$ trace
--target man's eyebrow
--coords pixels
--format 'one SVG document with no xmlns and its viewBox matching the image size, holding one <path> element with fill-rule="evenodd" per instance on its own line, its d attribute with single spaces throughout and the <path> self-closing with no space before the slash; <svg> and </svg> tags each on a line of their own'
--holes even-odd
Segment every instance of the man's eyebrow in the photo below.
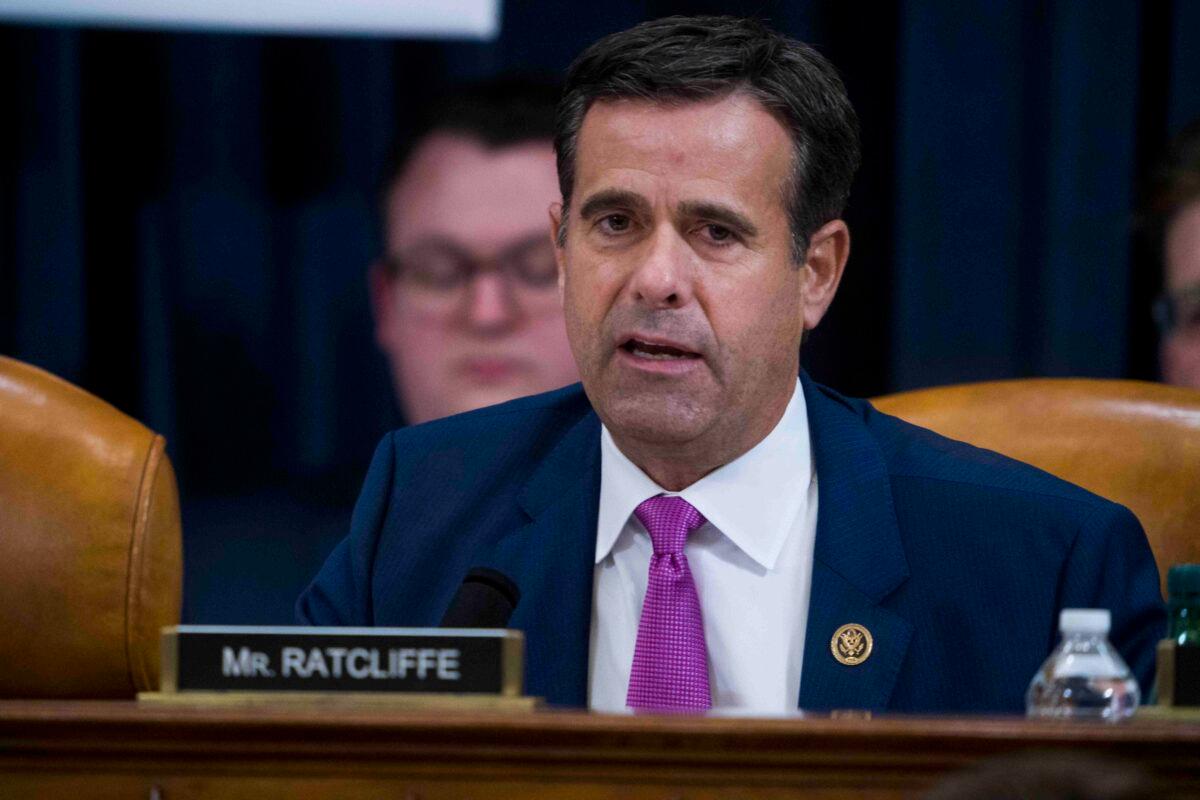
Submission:
<svg viewBox="0 0 1200 800">
<path fill-rule="evenodd" d="M 744 215 L 727 206 L 707 201 L 683 201 L 678 208 L 685 216 L 702 218 L 735 230 L 747 238 L 757 237 L 759 229 Z"/>
<path fill-rule="evenodd" d="M 613 188 L 601 190 L 588 198 L 581 206 L 580 213 L 582 217 L 588 218 L 602 211 L 614 209 L 624 209 L 643 214 L 649 212 L 649 202 L 642 196 L 633 191 Z"/>
</svg>

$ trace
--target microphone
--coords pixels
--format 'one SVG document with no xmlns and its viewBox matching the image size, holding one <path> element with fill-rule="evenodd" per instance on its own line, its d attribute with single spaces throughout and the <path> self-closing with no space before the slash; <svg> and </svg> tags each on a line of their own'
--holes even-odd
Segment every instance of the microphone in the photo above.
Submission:
<svg viewBox="0 0 1200 800">
<path fill-rule="evenodd" d="M 516 584 L 508 577 L 497 570 L 481 567 L 475 567 L 469 570 L 439 625 L 445 628 L 505 628 L 520 598 L 520 592 Z"/>
</svg>

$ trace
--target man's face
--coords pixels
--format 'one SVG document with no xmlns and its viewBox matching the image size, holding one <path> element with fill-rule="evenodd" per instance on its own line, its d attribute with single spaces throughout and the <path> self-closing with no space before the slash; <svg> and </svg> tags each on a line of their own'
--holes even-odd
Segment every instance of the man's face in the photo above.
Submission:
<svg viewBox="0 0 1200 800">
<path fill-rule="evenodd" d="M 558 197 L 554 157 L 549 140 L 491 149 L 473 139 L 436 132 L 420 144 L 388 197 L 386 243 L 394 273 L 377 267 L 372 282 L 377 340 L 391 362 L 396 393 L 408 421 L 416 423 L 563 386 L 579 379 L 566 339 L 555 278 L 554 249 L 545 232 L 546 210 Z"/>
<path fill-rule="evenodd" d="M 1165 247 L 1165 275 L 1168 294 L 1178 299 L 1175 305 L 1177 315 L 1176 328 L 1164 341 L 1162 347 L 1162 362 L 1164 379 L 1170 383 L 1200 389 L 1200 201 L 1195 201 L 1178 212 L 1167 228 Z"/>
<path fill-rule="evenodd" d="M 710 470 L 750 448 L 776 425 L 795 387 L 801 332 L 820 318 L 803 303 L 810 272 L 793 263 L 784 189 L 792 164 L 792 144 L 783 126 L 755 100 L 737 94 L 718 100 L 668 105 L 626 100 L 597 102 L 587 111 L 578 139 L 575 182 L 564 248 L 559 250 L 568 336 L 590 400 L 623 449 L 646 447 L 664 452 L 693 453 Z"/>
</svg>

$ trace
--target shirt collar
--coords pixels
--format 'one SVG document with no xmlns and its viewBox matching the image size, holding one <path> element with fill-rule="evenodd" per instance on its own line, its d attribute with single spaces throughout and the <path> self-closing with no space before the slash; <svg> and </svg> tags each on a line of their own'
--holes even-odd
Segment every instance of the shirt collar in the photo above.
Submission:
<svg viewBox="0 0 1200 800">
<path fill-rule="evenodd" d="M 773 430 L 752 449 L 678 493 L 666 492 L 620 451 L 607 428 L 603 426 L 601 438 L 601 482 L 595 558 L 597 564 L 609 555 L 631 514 L 642 501 L 659 494 L 678 494 L 698 509 L 714 527 L 765 569 L 773 569 L 784 543 L 807 500 L 807 487 L 814 476 L 805 395 L 798 380 L 785 412 Z"/>
</svg>

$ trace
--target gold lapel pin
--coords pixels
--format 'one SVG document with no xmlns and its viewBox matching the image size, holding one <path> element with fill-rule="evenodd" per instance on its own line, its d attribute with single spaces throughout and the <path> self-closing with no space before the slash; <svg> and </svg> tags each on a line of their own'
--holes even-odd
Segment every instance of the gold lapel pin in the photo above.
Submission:
<svg viewBox="0 0 1200 800">
<path fill-rule="evenodd" d="M 869 657 L 873 648 L 873 638 L 868 629 L 858 623 L 848 623 L 840 627 L 835 631 L 830 644 L 833 655 L 838 662 L 847 666 L 856 666 L 866 661 Z"/>
</svg>

